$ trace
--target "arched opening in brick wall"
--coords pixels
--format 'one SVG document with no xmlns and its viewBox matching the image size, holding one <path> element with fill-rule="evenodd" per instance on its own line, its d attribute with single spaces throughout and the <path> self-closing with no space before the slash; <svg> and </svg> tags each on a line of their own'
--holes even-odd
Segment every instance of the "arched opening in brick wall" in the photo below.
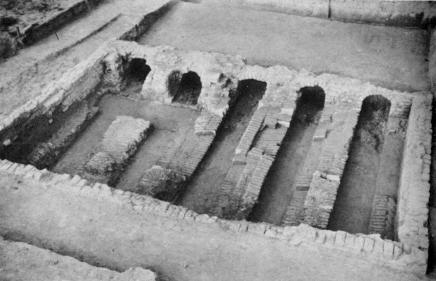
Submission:
<svg viewBox="0 0 436 281">
<path fill-rule="evenodd" d="M 172 102 L 190 105 L 196 105 L 198 101 L 198 98 L 201 92 L 202 86 L 201 80 L 197 73 L 192 71 L 183 74 L 179 71 L 173 71 L 168 78 L 167 86 L 169 94 L 172 98 Z"/>
<path fill-rule="evenodd" d="M 141 58 L 134 58 L 128 62 L 125 72 L 125 78 L 128 85 L 132 83 L 138 83 L 143 84 L 147 76 L 151 70 L 150 66 L 146 64 L 146 60 Z"/>
</svg>

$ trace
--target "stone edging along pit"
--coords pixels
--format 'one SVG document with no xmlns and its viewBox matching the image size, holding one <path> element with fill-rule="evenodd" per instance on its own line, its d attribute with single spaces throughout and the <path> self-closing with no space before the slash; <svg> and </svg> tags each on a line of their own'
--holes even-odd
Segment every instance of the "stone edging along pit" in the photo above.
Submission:
<svg viewBox="0 0 436 281">
<path fill-rule="evenodd" d="M 333 100 L 345 97 L 352 106 L 358 110 L 363 99 L 369 95 L 379 94 L 387 97 L 392 101 L 394 113 L 410 106 L 409 123 L 407 131 L 403 168 L 399 190 L 398 225 L 397 231 L 399 242 L 381 239 L 373 235 L 355 235 L 340 231 L 320 230 L 303 224 L 297 227 L 278 227 L 267 224 L 229 221 L 206 215 L 199 215 L 182 207 L 175 206 L 152 198 L 114 189 L 102 184 L 96 184 L 91 187 L 86 181 L 77 176 L 60 175 L 3 160 L 0 169 L 6 179 L 21 181 L 17 186 L 19 191 L 34 193 L 55 192 L 67 197 L 85 198 L 109 204 L 115 203 L 145 217 L 165 217 L 177 225 L 188 223 L 200 224 L 224 233 L 229 232 L 248 233 L 269 239 L 275 239 L 287 242 L 291 247 L 303 245 L 313 249 L 332 249 L 375 264 L 381 264 L 398 270 L 424 274 L 426 266 L 428 238 L 426 223 L 428 211 L 426 206 L 429 194 L 429 166 L 431 123 L 431 95 L 427 93 L 404 93 L 385 89 L 361 82 L 355 79 L 343 78 L 330 74 L 314 75 L 305 71 L 294 71 L 282 66 L 266 67 L 244 65 L 243 58 L 227 56 L 228 61 L 233 63 L 227 68 L 236 79 L 257 79 L 268 83 L 265 98 L 259 103 L 259 108 L 281 103 L 274 91 L 285 88 L 290 91 L 295 91 L 307 85 L 319 85 L 325 90 L 327 98 Z M 178 51 L 170 47 L 153 48 L 128 42 L 116 41 L 97 51 L 87 60 L 78 65 L 56 82 L 37 98 L 24 105 L 2 120 L 0 124 L 0 132 L 6 132 L 8 128 L 19 126 L 20 122 L 41 115 L 49 114 L 59 107 L 66 111 L 74 102 L 82 100 L 88 96 L 101 81 L 104 69 L 103 62 L 114 62 L 119 55 L 128 54 L 132 57 L 142 57 L 151 62 L 152 69 L 151 80 L 146 80 L 142 93 L 153 97 L 165 103 L 164 92 L 165 75 L 170 69 L 161 70 L 153 69 L 153 55 L 176 52 L 191 59 L 197 57 L 203 53 Z M 15 225 L 0 227 L 3 235 L 17 235 L 25 240 L 40 241 L 44 236 L 38 237 Z M 201 106 L 220 116 L 225 114 L 227 103 L 213 104 L 207 95 L 200 95 Z M 62 247 L 51 241 L 42 241 L 51 248 L 60 248 L 65 247 L 67 252 L 77 251 L 66 242 Z M 14 187 L 5 183 L 2 192 L 14 196 Z M 11 141 L 14 135 L 2 135 L 3 144 Z M 204 53 L 205 57 L 224 56 L 220 54 Z M 199 69 L 200 76 L 209 74 L 207 69 Z M 30 219 L 25 215 L 20 219 Z"/>
</svg>

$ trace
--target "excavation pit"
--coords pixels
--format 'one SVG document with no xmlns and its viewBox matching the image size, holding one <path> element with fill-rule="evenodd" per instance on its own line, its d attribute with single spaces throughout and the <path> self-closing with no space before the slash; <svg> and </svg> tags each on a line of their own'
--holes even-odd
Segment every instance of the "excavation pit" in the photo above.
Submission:
<svg viewBox="0 0 436 281">
<path fill-rule="evenodd" d="M 94 152 L 98 150 L 99 142 L 112 121 L 122 114 L 149 121 L 152 127 L 146 139 L 139 144 L 136 152 L 132 158 L 118 181 L 110 186 L 120 186 L 126 190 L 136 191 L 138 182 L 144 172 L 153 166 L 169 160 L 173 155 L 167 155 L 161 152 L 177 151 L 179 148 L 179 156 L 183 151 L 180 147 L 187 138 L 194 134 L 193 129 L 195 119 L 198 117 L 199 113 L 191 109 L 160 104 L 156 104 L 145 101 L 139 101 L 121 96 L 107 95 L 100 100 L 99 105 L 101 113 L 76 142 L 71 147 L 57 163 L 52 170 L 61 173 L 78 174 L 82 174 L 84 164 Z"/>
<path fill-rule="evenodd" d="M 250 255 L 261 249 L 266 249 L 271 258 L 291 254 L 294 263 L 303 255 L 315 256 L 317 251 L 345 251 L 348 260 L 362 262 L 371 267 L 381 262 L 383 270 L 400 270 L 410 274 L 425 271 L 428 242 L 425 213 L 407 213 L 412 208 L 426 208 L 428 188 L 423 171 L 416 171 L 411 165 L 425 167 L 431 111 L 431 95 L 400 92 L 329 74 L 316 75 L 279 66 L 266 67 L 247 65 L 242 58 L 219 54 L 185 51 L 163 46 L 149 47 L 130 42 L 116 41 L 101 49 L 58 81 L 50 92 L 44 92 L 35 101 L 24 106 L 2 121 L 0 134 L 1 150 L 0 174 L 5 188 L 1 190 L 0 234 L 8 238 L 32 243 L 80 258 L 88 262 L 120 270 L 135 265 L 150 267 L 176 280 L 199 280 L 199 271 L 212 278 L 216 265 L 225 272 L 235 264 L 214 259 L 199 264 L 183 252 L 173 251 L 179 244 L 206 259 L 212 250 L 223 247 L 231 254 L 241 251 Z M 377 165 L 370 165 L 370 169 L 387 171 L 385 179 L 376 173 L 363 175 L 374 189 L 369 192 L 372 198 L 367 203 L 366 229 L 334 226 L 339 203 L 355 204 L 342 195 L 348 178 L 356 179 L 348 166 L 365 145 L 355 140 L 366 123 L 360 120 L 378 115 L 373 112 L 381 112 L 375 152 Z M 80 237 L 97 229 L 105 238 L 91 248 Z M 62 220 L 73 215 L 82 199 L 88 203 L 75 220 L 71 217 L 71 227 L 62 228 Z M 389 106 L 372 106 L 368 113 L 365 105 L 374 93 Z M 343 255 L 329 254 L 332 269 L 344 264 Z M 100 218 L 107 216 L 123 221 L 122 227 Z M 38 207 L 40 216 L 34 216 L 26 206 Z M 68 233 L 74 238 L 65 242 L 56 239 Z M 262 246 L 270 242 L 274 244 L 275 254 Z M 23 206 L 24 210 L 14 213 L 12 205 Z M 182 266 L 182 258 L 191 263 L 188 267 Z M 236 274 L 243 276 L 242 263 Z M 260 269 L 263 277 L 271 269 Z M 43 230 L 36 227 L 37 223 L 45 224 Z M 60 207 L 61 216 L 52 211 Z M 55 216 L 42 223 L 43 217 Z M 33 166 L 51 171 L 38 171 Z M 364 167 L 358 160 L 355 167 Z M 418 224 L 418 231 L 410 230 Z M 363 191 L 355 188 L 360 196 Z"/>
</svg>

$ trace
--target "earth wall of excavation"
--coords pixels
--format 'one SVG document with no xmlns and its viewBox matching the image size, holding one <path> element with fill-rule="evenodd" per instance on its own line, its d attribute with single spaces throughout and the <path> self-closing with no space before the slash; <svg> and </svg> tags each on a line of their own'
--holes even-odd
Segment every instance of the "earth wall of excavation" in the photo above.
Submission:
<svg viewBox="0 0 436 281">
<path fill-rule="evenodd" d="M 12 111 L 7 117 L 3 118 L 3 122 L 0 126 L 1 136 L 3 144 L 0 148 L 1 152 L 20 135 L 27 129 L 22 123 L 31 123 L 39 117 L 44 116 L 50 120 L 54 112 L 66 112 L 72 106 L 86 99 L 92 93 L 93 93 L 101 81 L 103 73 L 103 66 L 102 61 L 105 56 L 104 52 L 98 51 L 88 59 L 79 64 L 66 74 L 59 80 L 44 89 L 38 97 L 32 100 L 27 101 L 24 105 Z"/>
<path fill-rule="evenodd" d="M 311 181 L 305 204 L 305 222 L 317 227 L 325 228 L 332 209 L 348 153 L 348 147 L 363 99 L 370 95 L 382 95 L 392 102 L 390 115 L 403 114 L 406 108 L 410 108 L 399 195 L 396 230 L 398 242 L 380 239 L 377 235 L 355 235 L 340 231 L 319 230 L 303 224 L 297 227 L 278 227 L 262 223 L 234 222 L 197 214 L 184 208 L 144 196 L 111 188 L 101 184 L 90 185 L 79 176 L 60 175 L 3 160 L 0 169 L 2 174 L 0 234 L 7 238 L 20 240 L 84 259 L 88 262 L 122 270 L 137 265 L 149 267 L 170 276 L 183 276 L 182 280 L 191 280 L 200 276 L 207 280 L 228 280 L 227 272 L 234 272 L 235 265 L 230 261 L 218 261 L 209 254 L 222 246 L 232 255 L 239 256 L 236 280 L 246 280 L 244 256 L 256 257 L 255 252 L 281 262 L 272 262 L 252 279 L 265 279 L 271 271 L 277 272 L 277 280 L 291 278 L 287 274 L 307 276 L 307 270 L 322 280 L 338 280 L 331 272 L 341 272 L 341 279 L 360 279 L 375 268 L 379 274 L 373 278 L 386 281 L 389 277 L 400 280 L 410 273 L 422 276 L 426 268 L 428 237 L 426 224 L 429 189 L 431 117 L 431 95 L 427 93 L 406 93 L 389 90 L 356 80 L 329 74 L 315 75 L 305 71 L 296 71 L 280 66 L 266 68 L 246 65 L 242 58 L 209 53 L 179 51 L 169 47 L 151 47 L 118 41 L 109 44 L 75 67 L 36 99 L 28 102 L 0 122 L 2 148 L 13 143 L 21 122 L 43 115 L 50 115 L 57 109 L 67 110 L 70 106 L 93 95 L 97 87 L 104 85 L 108 91 L 117 92 L 122 84 L 123 59 L 144 58 L 151 69 L 142 87 L 140 97 L 160 103 L 171 104 L 167 81 L 172 71 L 177 70 L 183 73 L 195 71 L 201 79 L 202 89 L 197 105 L 187 105 L 219 118 L 210 129 L 201 116 L 196 124 L 196 134 L 209 136 L 211 143 L 220 122 L 232 100 L 231 93 L 238 80 L 251 79 L 267 82 L 267 90 L 254 115 L 263 115 L 260 122 L 276 129 L 278 124 L 286 128 L 293 114 L 296 95 L 289 95 L 307 86 L 319 86 L 326 92 L 325 113 L 320 120 L 330 120 L 338 104 L 350 117 L 337 133 L 330 134 L 329 127 L 320 128 L 314 135 L 325 139 L 325 153 Z M 255 205 L 263 180 L 253 179 L 253 187 L 238 191 L 240 201 Z M 254 138 L 247 130 L 235 153 L 234 161 L 247 161 Z M 255 145 L 262 155 L 275 155 L 284 134 L 280 133 L 273 146 L 260 142 Z M 200 156 L 191 163 L 184 163 L 188 175 L 193 173 L 200 160 Z M 289 272 L 280 270 L 291 264 L 302 265 Z M 222 275 L 216 276 L 216 263 L 222 268 Z M 335 142 L 342 132 L 346 132 L 339 145 Z M 120 218 L 124 226 L 113 228 L 118 222 L 115 218 Z M 92 233 L 97 233 L 96 239 L 88 240 Z M 270 160 L 264 168 L 267 172 L 272 163 Z M 273 247 L 261 247 L 265 243 L 273 243 Z M 256 261 L 250 259 L 246 262 L 253 266 Z M 191 260 L 199 255 L 203 261 Z M 207 153 L 208 144 L 201 153 Z M 189 256 L 187 264 L 181 262 Z M 278 250 L 279 256 L 270 251 Z M 332 262 L 326 265 L 325 258 Z"/>
</svg>

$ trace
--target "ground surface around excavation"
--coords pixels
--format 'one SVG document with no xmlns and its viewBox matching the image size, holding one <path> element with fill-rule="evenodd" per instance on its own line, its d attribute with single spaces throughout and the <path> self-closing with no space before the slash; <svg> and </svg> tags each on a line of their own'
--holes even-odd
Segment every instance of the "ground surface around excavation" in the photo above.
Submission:
<svg viewBox="0 0 436 281">
<path fill-rule="evenodd" d="M 120 203 L 119 199 L 111 200 L 111 196 L 106 195 L 100 200 L 98 195 L 79 194 L 79 188 L 73 187 L 73 193 L 67 185 L 63 190 L 46 186 L 41 182 L 16 178 L 0 173 L 0 205 L 0 235 L 49 248 L 63 254 L 67 254 L 95 265 L 103 266 L 122 271 L 130 267 L 139 266 L 152 269 L 171 280 L 184 281 L 207 281 L 232 280 L 237 281 L 256 280 L 321 280 L 325 281 L 352 280 L 356 281 L 371 280 L 383 280 L 414 281 L 419 279 L 406 273 L 387 269 L 366 258 L 350 258 L 357 257 L 339 249 L 323 247 L 313 247 L 306 243 L 290 243 L 285 240 L 266 237 L 263 233 L 229 231 L 213 223 L 194 223 L 184 219 L 161 216 L 156 212 L 144 213 L 134 210 L 130 202 Z M 21 187 L 15 188 L 21 180 Z"/>
<path fill-rule="evenodd" d="M 328 72 L 357 78 L 391 88 L 410 90 L 428 89 L 426 54 L 426 31 L 419 29 L 406 29 L 391 27 L 360 24 L 344 23 L 315 18 L 302 17 L 271 12 L 215 6 L 208 4 L 181 3 L 176 6 L 147 33 L 138 41 L 143 44 L 160 45 L 170 45 L 184 49 L 193 49 L 241 55 L 247 58 L 249 63 L 268 65 L 282 64 L 298 69 L 305 69 L 317 73 Z"/>
<path fill-rule="evenodd" d="M 38 281 L 58 280 L 79 281 L 131 281 L 135 280 L 148 281 L 155 280 L 155 274 L 149 271 L 139 268 L 133 268 L 130 270 L 122 273 L 99 267 L 95 267 L 68 256 L 59 255 L 49 250 L 43 249 L 24 243 L 3 240 L 0 236 L 0 247 L 1 251 L 0 260 L 0 280 L 5 281 L 21 281 L 25 280 Z"/>
</svg>

